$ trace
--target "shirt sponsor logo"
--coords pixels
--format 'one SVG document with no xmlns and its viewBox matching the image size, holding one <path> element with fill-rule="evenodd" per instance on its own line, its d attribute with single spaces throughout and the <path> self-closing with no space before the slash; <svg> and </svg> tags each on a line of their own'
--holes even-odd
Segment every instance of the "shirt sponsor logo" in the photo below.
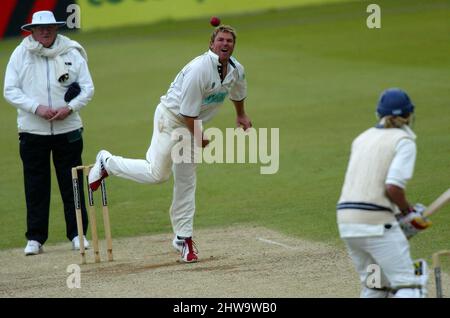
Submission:
<svg viewBox="0 0 450 318">
<path fill-rule="evenodd" d="M 210 95 L 203 99 L 202 104 L 203 105 L 207 105 L 215 103 L 223 103 L 224 100 L 228 93 L 226 92 L 221 92 L 214 94 Z"/>
</svg>

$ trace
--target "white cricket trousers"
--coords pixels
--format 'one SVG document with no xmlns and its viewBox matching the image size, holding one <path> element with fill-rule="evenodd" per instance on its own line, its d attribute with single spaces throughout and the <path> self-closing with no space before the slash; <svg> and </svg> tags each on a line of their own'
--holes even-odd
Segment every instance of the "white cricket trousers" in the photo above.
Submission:
<svg viewBox="0 0 450 318">
<path fill-rule="evenodd" d="M 136 181 L 136 182 L 154 184 L 165 182 L 169 179 L 172 171 L 174 176 L 173 200 L 170 209 L 170 217 L 174 234 L 183 237 L 191 237 L 193 234 L 193 222 L 195 210 L 196 168 L 196 163 L 184 163 L 174 164 L 172 160 L 171 153 L 173 146 L 179 141 L 171 139 L 171 134 L 175 128 L 185 127 L 183 122 L 163 106 L 160 103 L 155 110 L 154 119 L 154 126 L 152 139 L 146 154 L 146 159 L 129 159 L 114 155 L 108 158 L 105 165 L 108 174 Z"/>
<path fill-rule="evenodd" d="M 360 280 L 363 288 L 359 297 L 366 298 L 384 298 L 388 296 L 388 292 L 372 289 L 367 287 L 366 282 L 368 275 L 368 266 L 375 263 L 381 267 L 381 286 L 384 287 L 388 286 L 394 288 L 398 286 L 422 285 L 424 290 L 426 287 L 426 280 L 427 276 L 415 276 L 413 262 L 410 255 L 409 244 L 398 223 L 394 223 L 390 229 L 385 229 L 383 236 L 353 237 L 343 238 L 350 256 L 360 277 Z M 417 298 L 421 297 L 420 289 L 406 288 L 402 288 L 397 291 L 394 297 L 403 298 Z"/>
</svg>

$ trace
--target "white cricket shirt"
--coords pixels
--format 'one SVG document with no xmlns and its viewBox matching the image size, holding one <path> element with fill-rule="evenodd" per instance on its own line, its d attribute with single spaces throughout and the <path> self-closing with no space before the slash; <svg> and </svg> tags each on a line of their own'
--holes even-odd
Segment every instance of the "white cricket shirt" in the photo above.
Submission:
<svg viewBox="0 0 450 318">
<path fill-rule="evenodd" d="M 240 101 L 246 98 L 247 92 L 247 86 L 243 67 L 235 58 L 231 57 L 227 69 L 227 73 L 222 83 L 219 73 L 218 68 L 220 64 L 218 56 L 210 50 L 197 57 L 187 64 L 178 74 L 170 86 L 166 94 L 161 97 L 161 103 L 174 114 L 193 117 L 206 122 L 213 118 L 228 95 L 231 100 Z"/>
<path fill-rule="evenodd" d="M 386 184 L 392 184 L 400 187 L 404 189 L 406 187 L 407 181 L 411 179 L 413 175 L 416 158 L 416 145 L 413 140 L 405 138 L 399 141 L 395 149 L 395 155 L 390 165 L 386 179 Z M 384 225 L 360 224 L 352 224 L 342 223 L 338 225 L 340 236 L 341 238 L 360 237 L 378 236 L 383 235 L 385 230 Z M 405 125 L 401 127 L 410 135 L 412 139 L 416 139 L 416 135 L 414 133 L 408 126 Z"/>
</svg>

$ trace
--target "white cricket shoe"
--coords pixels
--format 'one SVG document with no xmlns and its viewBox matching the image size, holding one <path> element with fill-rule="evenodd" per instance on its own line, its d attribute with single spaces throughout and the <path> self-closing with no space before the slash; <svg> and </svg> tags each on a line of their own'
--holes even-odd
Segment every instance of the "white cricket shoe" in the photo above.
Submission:
<svg viewBox="0 0 450 318">
<path fill-rule="evenodd" d="M 75 236 L 72 240 L 72 246 L 73 250 L 80 250 L 80 245 L 79 236 Z M 84 242 L 84 248 L 87 249 L 88 249 L 90 245 L 85 236 L 83 236 Z"/>
<path fill-rule="evenodd" d="M 96 191 L 100 186 L 101 185 L 101 181 L 107 177 L 108 177 L 108 172 L 106 171 L 105 164 L 105 160 L 110 157 L 112 156 L 112 154 L 105 150 L 100 150 L 96 157 L 96 161 L 94 165 L 90 171 L 88 179 L 89 179 L 89 186 L 92 191 Z"/>
<path fill-rule="evenodd" d="M 42 243 L 41 245 L 38 241 L 32 240 L 28 240 L 27 246 L 25 247 L 24 252 L 26 256 L 39 254 L 43 252 Z"/>
</svg>

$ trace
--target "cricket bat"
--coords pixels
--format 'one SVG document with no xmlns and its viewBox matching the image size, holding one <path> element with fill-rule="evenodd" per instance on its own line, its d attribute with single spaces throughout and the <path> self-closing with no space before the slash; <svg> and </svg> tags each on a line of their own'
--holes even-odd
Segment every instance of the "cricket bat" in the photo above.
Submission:
<svg viewBox="0 0 450 318">
<path fill-rule="evenodd" d="M 433 214 L 450 202 L 450 189 L 449 189 L 442 194 L 433 202 L 428 206 L 423 215 L 425 217 L 431 216 Z"/>
</svg>

